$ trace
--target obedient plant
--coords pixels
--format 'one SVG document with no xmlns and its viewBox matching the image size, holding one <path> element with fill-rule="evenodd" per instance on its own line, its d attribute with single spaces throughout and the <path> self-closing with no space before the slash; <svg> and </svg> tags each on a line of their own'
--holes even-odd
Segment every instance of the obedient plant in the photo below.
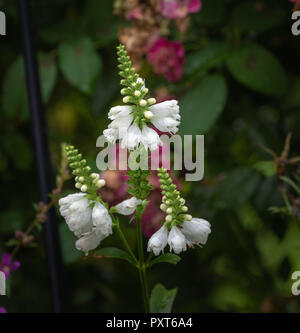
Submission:
<svg viewBox="0 0 300 333">
<path fill-rule="evenodd" d="M 148 242 L 146 250 L 144 247 L 141 221 L 152 187 L 148 180 L 149 171 L 140 169 L 127 171 L 129 190 L 131 197 L 109 208 L 101 197 L 99 189 L 105 186 L 105 181 L 96 173 L 92 173 L 90 168 L 77 149 L 72 146 L 66 146 L 66 152 L 69 164 L 75 178 L 75 186 L 80 192 L 71 194 L 59 200 L 60 211 L 70 229 L 78 239 L 75 245 L 77 249 L 83 251 L 86 255 L 100 246 L 102 241 L 113 233 L 117 234 L 126 251 L 114 248 L 99 248 L 94 254 L 124 259 L 137 268 L 139 275 L 144 303 L 145 311 L 155 310 L 148 305 L 153 303 L 149 299 L 147 276 L 147 270 L 156 263 L 165 262 L 176 264 L 180 259 L 178 254 L 195 245 L 204 245 L 211 231 L 209 222 L 203 219 L 192 217 L 188 212 L 188 208 L 166 169 L 160 167 L 157 172 L 163 197 L 160 208 L 166 215 L 159 230 L 152 235 Z M 174 100 L 156 104 L 156 99 L 147 97 L 148 93 L 144 80 L 135 71 L 123 45 L 120 45 L 117 51 L 122 87 L 123 102 L 127 105 L 112 107 L 107 115 L 111 121 L 104 134 L 108 141 L 114 144 L 118 141 L 122 148 L 127 148 L 131 155 L 143 149 L 147 152 L 155 150 L 162 144 L 157 130 L 173 134 L 177 132 L 180 121 L 178 101 Z M 131 221 L 136 221 L 137 241 L 137 256 L 122 230 L 118 215 L 132 215 Z M 159 284 L 154 288 L 158 288 L 161 292 L 153 292 L 151 298 L 164 297 L 165 289 Z M 164 253 L 169 245 L 169 253 Z M 150 252 L 146 261 L 145 255 Z M 172 303 L 175 296 L 169 300 Z"/>
</svg>

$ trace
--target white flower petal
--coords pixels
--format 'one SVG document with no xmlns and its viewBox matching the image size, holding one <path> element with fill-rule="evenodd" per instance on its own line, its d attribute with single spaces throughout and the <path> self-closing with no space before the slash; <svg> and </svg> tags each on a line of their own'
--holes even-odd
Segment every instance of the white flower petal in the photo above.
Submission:
<svg viewBox="0 0 300 333">
<path fill-rule="evenodd" d="M 203 219 L 199 218 L 194 218 L 190 221 L 185 221 L 182 225 L 182 232 L 185 236 L 190 246 L 201 244 L 203 245 L 206 244 L 208 236 L 211 232 L 210 223 L 207 221 Z"/>
<path fill-rule="evenodd" d="M 125 200 L 115 206 L 116 212 L 122 215 L 129 215 L 133 214 L 136 209 L 136 207 L 137 205 L 142 203 L 142 200 L 135 198 L 137 197 L 132 197 L 132 198 Z"/>
<path fill-rule="evenodd" d="M 121 144 L 121 148 L 127 148 L 130 150 L 132 150 L 138 146 L 142 139 L 142 134 L 140 129 L 136 123 L 133 123 L 129 128 L 127 133 L 124 133 L 124 135 L 122 138 Z"/>
<path fill-rule="evenodd" d="M 153 252 L 156 256 L 160 254 L 161 251 L 162 253 L 164 249 L 167 244 L 168 240 L 168 229 L 164 226 L 161 227 L 161 228 L 152 235 L 148 242 L 147 251 L 149 252 L 153 251 Z"/>
<path fill-rule="evenodd" d="M 86 198 L 84 193 L 78 193 L 72 194 L 66 197 L 59 200 L 60 212 L 65 219 L 70 230 L 78 237 L 82 234 L 87 232 L 92 228 L 92 224 L 91 217 L 92 211 Z"/>
<path fill-rule="evenodd" d="M 113 120 L 117 118 L 127 116 L 131 113 L 132 109 L 131 106 L 116 106 L 111 108 L 108 114 L 109 119 Z"/>
<path fill-rule="evenodd" d="M 112 220 L 106 207 L 101 204 L 101 203 L 97 202 L 94 207 L 92 213 L 92 219 L 93 225 L 96 229 L 97 234 L 101 234 L 105 237 L 106 237 L 112 233 Z"/>
<path fill-rule="evenodd" d="M 85 252 L 86 256 L 87 255 L 89 251 L 94 249 L 98 247 L 100 243 L 100 242 L 106 237 L 102 235 L 97 233 L 95 228 L 89 232 L 85 234 L 79 239 L 76 241 L 75 245 L 78 250 Z"/>
<path fill-rule="evenodd" d="M 144 126 L 142 130 L 142 142 L 146 150 L 149 148 L 152 151 L 158 149 L 159 145 L 162 145 L 162 143 L 159 136 L 157 132 L 151 128 L 147 127 L 149 126 Z"/>
<path fill-rule="evenodd" d="M 167 117 L 172 117 L 179 113 L 179 110 L 178 101 L 174 100 L 169 100 L 171 101 L 166 101 L 159 103 L 153 105 L 149 107 L 149 110 L 153 113 L 154 117 L 160 117 L 158 118 Z"/>
<path fill-rule="evenodd" d="M 187 247 L 186 246 L 186 239 L 185 237 L 179 228 L 174 226 L 171 230 L 168 237 L 168 243 L 170 247 L 170 251 L 172 251 L 172 250 L 177 254 L 179 254 L 181 252 L 186 251 Z"/>
</svg>

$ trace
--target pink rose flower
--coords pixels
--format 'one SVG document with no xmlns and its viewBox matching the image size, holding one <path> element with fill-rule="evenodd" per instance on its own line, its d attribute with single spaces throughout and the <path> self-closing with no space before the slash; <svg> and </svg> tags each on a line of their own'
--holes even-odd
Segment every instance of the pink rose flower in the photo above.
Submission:
<svg viewBox="0 0 300 333">
<path fill-rule="evenodd" d="M 148 53 L 147 58 L 148 62 L 152 64 L 155 73 L 163 75 L 168 81 L 176 82 L 180 80 L 182 76 L 182 67 L 184 63 L 184 49 L 181 43 L 177 41 L 168 41 L 165 37 L 161 37 L 153 44 Z"/>
</svg>

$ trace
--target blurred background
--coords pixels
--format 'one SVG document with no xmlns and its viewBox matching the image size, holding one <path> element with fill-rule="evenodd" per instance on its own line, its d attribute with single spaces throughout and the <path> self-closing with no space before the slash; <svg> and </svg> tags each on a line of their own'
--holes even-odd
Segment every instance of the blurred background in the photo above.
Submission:
<svg viewBox="0 0 300 333">
<path fill-rule="evenodd" d="M 300 37 L 291 33 L 291 15 L 298 5 L 296 1 L 239 0 L 50 0 L 32 0 L 31 4 L 39 62 L 43 101 L 45 105 L 52 166 L 55 173 L 59 171 L 61 142 L 71 143 L 78 147 L 94 169 L 99 148 L 95 147 L 96 139 L 108 125 L 107 112 L 111 106 L 122 104 L 116 58 L 116 46 L 121 42 L 126 45 L 135 67 L 145 79 L 151 95 L 159 101 L 176 98 L 180 101 L 182 120 L 180 134 L 205 134 L 205 178 L 199 182 L 184 182 L 184 171 L 172 173 L 181 188 L 192 215 L 210 220 L 212 232 L 205 247 L 187 251 L 178 265 L 160 264 L 149 271 L 150 285 L 161 282 L 168 288 L 180 287 L 174 306 L 174 312 L 299 312 L 300 298 L 291 294 L 292 273 L 300 269 L 300 181 L 299 150 L 300 102 Z M 0 255 L 12 252 L 15 241 L 35 217 L 35 205 L 39 199 L 22 53 L 22 43 L 16 1 L 0 0 L 0 9 L 7 14 L 7 36 L 0 36 L 0 85 L 0 194 L 1 198 L 0 227 Z M 74 238 L 61 217 L 59 225 L 69 302 L 68 312 L 138 312 L 142 309 L 137 272 L 123 261 L 85 258 L 74 246 Z M 35 228 L 31 238 L 15 257 L 16 263 L 11 263 L 10 297 L 0 297 L 0 305 L 8 312 L 51 312 L 51 300 L 46 259 L 42 234 Z M 103 173 L 108 183 L 102 195 L 112 204 L 126 198 L 126 177 L 120 171 Z M 151 196 L 152 203 L 143 221 L 145 238 L 149 237 L 158 227 L 163 217 L 159 209 L 160 192 L 156 187 Z M 124 217 L 123 227 L 131 242 L 135 245 L 135 229 Z M 117 237 L 111 236 L 103 242 L 103 246 L 118 245 Z M 73 190 L 73 180 L 64 183 L 63 195 Z"/>
</svg>

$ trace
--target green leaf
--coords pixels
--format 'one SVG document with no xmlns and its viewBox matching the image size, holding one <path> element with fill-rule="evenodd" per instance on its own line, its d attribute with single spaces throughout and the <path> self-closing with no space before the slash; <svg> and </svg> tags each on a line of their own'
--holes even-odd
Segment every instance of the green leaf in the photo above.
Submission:
<svg viewBox="0 0 300 333">
<path fill-rule="evenodd" d="M 275 56 L 270 52 L 258 44 L 248 42 L 243 44 L 238 48 L 232 51 L 227 59 L 227 65 L 229 70 L 235 79 L 249 88 L 261 93 L 268 95 L 280 95 L 285 92 L 287 85 L 287 77 L 284 69 Z"/>
<path fill-rule="evenodd" d="M 48 102 L 51 96 L 51 94 L 55 85 L 56 80 L 57 76 L 57 67 L 53 56 L 47 54 L 41 53 L 39 56 L 39 60 L 40 76 L 43 102 L 46 103 Z"/>
<path fill-rule="evenodd" d="M 73 233 L 69 231 L 67 224 L 62 222 L 59 226 L 59 233 L 60 233 L 62 249 L 63 259 L 66 264 L 69 264 L 75 261 L 79 258 L 81 257 L 81 252 L 78 251 L 74 246 L 77 239 Z"/>
<path fill-rule="evenodd" d="M 287 177 L 283 176 L 280 177 L 281 179 L 282 180 L 291 186 L 298 194 L 299 196 L 300 194 L 300 190 L 299 186 L 296 185 L 294 181 Z"/>
<path fill-rule="evenodd" d="M 110 258 L 116 258 L 128 261 L 130 263 L 135 266 L 135 262 L 131 255 L 124 251 L 120 249 L 112 247 L 106 247 L 108 248 L 103 248 L 99 250 L 98 249 L 95 253 L 96 256 Z"/>
<path fill-rule="evenodd" d="M 198 135 L 207 133 L 210 128 L 216 121 L 220 114 L 223 110 L 226 102 L 227 92 L 226 80 L 220 75 L 207 75 L 190 91 L 183 98 L 181 107 L 182 111 L 181 134 Z"/>
<path fill-rule="evenodd" d="M 22 57 L 18 57 L 11 65 L 8 69 L 6 73 L 4 78 L 3 89 L 3 98 L 2 100 L 3 110 L 7 117 L 14 117 L 19 115 L 22 120 L 28 119 L 29 113 L 27 96 L 26 85 L 26 81 L 23 61 Z"/>
<path fill-rule="evenodd" d="M 247 201 L 254 193 L 257 187 L 261 180 L 261 176 L 256 172 L 251 169 L 243 169 L 236 169 L 231 171 L 226 174 L 225 178 L 215 189 L 215 207 L 222 209 L 230 207 L 236 207 L 241 204 Z"/>
<path fill-rule="evenodd" d="M 147 266 L 150 267 L 153 265 L 160 263 L 164 263 L 162 262 L 173 264 L 175 265 L 176 264 L 181 260 L 181 257 L 175 254 L 169 253 L 165 253 L 167 254 L 163 254 L 150 261 Z"/>
<path fill-rule="evenodd" d="M 26 80 L 23 60 L 22 57 L 18 57 L 7 70 L 4 81 L 3 94 L 3 110 L 7 116 L 12 117 L 19 115 L 22 120 L 26 120 L 29 116 L 29 108 L 27 96 Z M 44 103 L 48 102 L 55 84 L 57 75 L 57 68 L 53 56 L 44 53 L 38 55 L 42 97 Z"/>
<path fill-rule="evenodd" d="M 152 291 L 150 299 L 150 312 L 153 313 L 171 313 L 172 308 L 178 289 L 179 288 L 170 289 L 172 290 L 167 290 L 162 284 L 158 283 L 159 284 L 156 284 Z"/>
<path fill-rule="evenodd" d="M 189 75 L 200 74 L 218 65 L 224 61 L 226 54 L 226 43 L 219 41 L 211 41 L 207 44 L 200 48 L 201 49 L 191 53 L 187 56 L 186 60 L 186 64 L 184 68 L 185 75 Z"/>
<path fill-rule="evenodd" d="M 247 32 L 260 32 L 268 30 L 280 24 L 286 19 L 288 19 L 286 11 L 282 8 L 276 7 L 276 4 L 270 6 L 263 2 L 258 3 L 252 0 L 248 0 L 240 3 L 236 6 L 232 12 L 231 18 L 230 20 L 233 26 L 237 27 L 240 31 Z"/>
<path fill-rule="evenodd" d="M 71 43 L 64 43 L 60 45 L 59 50 L 59 64 L 63 74 L 68 82 L 75 86 L 81 91 L 88 94 L 92 93 L 94 89 L 96 81 L 100 73 L 102 65 L 101 63 L 101 59 L 96 50 L 94 46 L 92 41 L 87 37 L 86 37 Z"/>
<path fill-rule="evenodd" d="M 198 14 L 192 15 L 190 16 L 195 16 L 195 18 L 196 22 L 202 25 L 206 25 L 209 26 L 218 24 L 222 22 L 222 21 L 225 17 L 225 7 L 226 5 L 224 0 L 202 0 L 202 7 Z"/>
<path fill-rule="evenodd" d="M 260 172 L 266 177 L 270 177 L 275 175 L 276 173 L 276 166 L 274 162 L 270 161 L 259 161 L 261 162 L 257 162 L 254 166 L 255 169 Z"/>
</svg>

